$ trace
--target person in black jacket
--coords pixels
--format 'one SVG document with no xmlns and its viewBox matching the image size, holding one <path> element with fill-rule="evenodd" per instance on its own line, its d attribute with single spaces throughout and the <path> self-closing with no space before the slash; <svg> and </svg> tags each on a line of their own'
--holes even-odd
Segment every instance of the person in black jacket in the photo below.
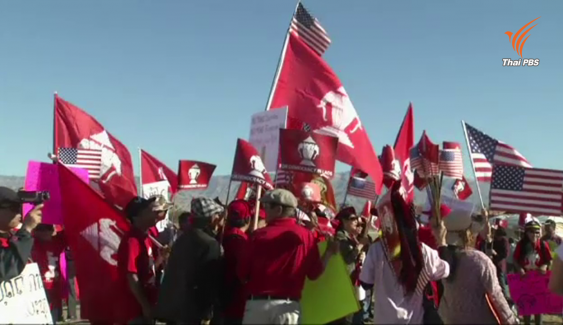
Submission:
<svg viewBox="0 0 563 325">
<path fill-rule="evenodd" d="M 216 240 L 213 228 L 224 212 L 224 207 L 211 199 L 205 198 L 194 198 L 191 203 L 191 226 L 174 243 L 165 271 L 163 280 L 160 289 L 156 315 L 158 319 L 171 324 L 208 324 L 218 316 L 217 310 L 221 296 L 220 287 L 223 282 L 222 248 L 220 243 Z"/>
<path fill-rule="evenodd" d="M 9 280 L 19 275 L 24 269 L 31 255 L 31 251 L 33 246 L 33 239 L 30 232 L 41 222 L 43 204 L 36 205 L 27 215 L 20 229 L 13 234 L 13 230 L 20 224 L 22 217 L 22 203 L 16 192 L 9 188 L 5 187 L 0 187 L 0 282 Z"/>
</svg>

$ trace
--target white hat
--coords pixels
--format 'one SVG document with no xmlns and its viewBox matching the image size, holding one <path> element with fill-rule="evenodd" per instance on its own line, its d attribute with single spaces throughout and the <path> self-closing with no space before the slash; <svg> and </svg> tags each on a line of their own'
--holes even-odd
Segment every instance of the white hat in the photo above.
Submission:
<svg viewBox="0 0 563 325">
<path fill-rule="evenodd" d="M 463 244 L 462 239 L 459 235 L 459 232 L 469 230 L 474 234 L 479 232 L 484 227 L 484 223 L 476 221 L 472 218 L 473 213 L 475 209 L 475 205 L 471 202 L 462 201 L 456 199 L 450 198 L 447 200 L 452 211 L 444 220 L 444 225 L 447 231 L 446 239 L 447 245 L 453 245 L 460 246 Z"/>
</svg>

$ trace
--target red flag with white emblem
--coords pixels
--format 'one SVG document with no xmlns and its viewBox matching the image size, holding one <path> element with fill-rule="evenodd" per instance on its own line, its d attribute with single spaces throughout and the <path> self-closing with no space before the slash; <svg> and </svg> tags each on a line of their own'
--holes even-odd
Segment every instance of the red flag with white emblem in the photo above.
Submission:
<svg viewBox="0 0 563 325">
<path fill-rule="evenodd" d="M 473 193 L 473 192 L 470 185 L 464 176 L 462 176 L 462 179 L 456 179 L 452 186 L 452 189 L 454 196 L 460 200 L 465 200 L 470 197 Z"/>
<path fill-rule="evenodd" d="M 97 193 L 70 170 L 59 163 L 58 170 L 62 201 L 62 212 L 66 238 L 73 254 L 80 293 L 80 301 L 81 317 L 92 322 L 126 322 L 128 319 L 119 319 L 123 312 L 121 303 L 130 298 L 124 294 L 127 284 L 118 276 L 117 259 L 117 251 L 123 234 L 129 232 L 129 223 Z"/>
<path fill-rule="evenodd" d="M 150 197 L 156 195 L 162 195 L 168 199 L 168 192 L 173 194 L 177 191 L 178 183 L 178 175 L 163 163 L 145 151 L 141 149 L 141 168 L 143 195 L 145 197 Z"/>
<path fill-rule="evenodd" d="M 199 161 L 183 160 L 179 160 L 178 183 L 178 190 L 202 190 L 206 189 L 209 185 L 211 178 L 216 167 L 216 165 L 211 164 Z"/>
<path fill-rule="evenodd" d="M 279 149 L 280 165 L 279 170 L 289 170 L 308 173 L 319 174 L 329 179 L 333 178 L 335 167 L 335 160 L 338 144 L 338 138 L 331 136 L 297 130 L 280 129 L 280 144 Z"/>
<path fill-rule="evenodd" d="M 232 180 L 245 182 L 253 184 L 257 184 L 263 186 L 267 189 L 273 189 L 272 181 L 256 148 L 250 143 L 242 139 L 238 139 L 237 144 L 231 177 Z"/>
<path fill-rule="evenodd" d="M 137 196 L 137 191 L 131 155 L 127 148 L 101 125 L 97 120 L 83 110 L 55 95 L 54 147 L 56 155 L 62 149 L 70 148 L 77 149 L 76 157 L 71 157 L 82 166 L 88 166 L 88 158 L 79 156 L 81 151 L 94 151 L 99 152 L 100 158 L 94 162 L 99 169 L 99 174 L 90 172 L 90 184 L 99 188 L 108 203 L 123 207 L 129 202 L 132 197 Z M 58 158 L 63 163 L 70 162 L 69 157 Z"/>
<path fill-rule="evenodd" d="M 292 119 L 302 121 L 316 133 L 337 137 L 339 141 L 337 159 L 362 170 L 369 174 L 375 182 L 377 192 L 380 192 L 383 178 L 380 164 L 372 144 L 347 93 L 339 79 L 324 59 L 308 46 L 297 36 L 292 33 L 288 36 L 287 47 L 279 77 L 269 109 L 288 107 L 288 127 L 292 126 Z"/>
</svg>

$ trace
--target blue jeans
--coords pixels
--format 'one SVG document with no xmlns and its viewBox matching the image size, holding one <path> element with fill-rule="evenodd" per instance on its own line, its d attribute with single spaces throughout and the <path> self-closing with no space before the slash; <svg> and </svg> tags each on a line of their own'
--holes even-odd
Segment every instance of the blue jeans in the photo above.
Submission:
<svg viewBox="0 0 563 325">
<path fill-rule="evenodd" d="M 352 324 L 364 324 L 370 317 L 370 312 L 372 304 L 372 290 L 366 290 L 366 296 L 364 300 L 360 301 L 360 303 L 361 309 L 353 315 L 352 322 Z"/>
</svg>

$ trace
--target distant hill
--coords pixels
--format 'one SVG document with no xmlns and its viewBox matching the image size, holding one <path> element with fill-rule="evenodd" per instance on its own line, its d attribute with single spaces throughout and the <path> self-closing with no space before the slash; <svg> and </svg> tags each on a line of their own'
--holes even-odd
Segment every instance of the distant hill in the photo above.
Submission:
<svg viewBox="0 0 563 325">
<path fill-rule="evenodd" d="M 223 201 L 225 201 L 229 184 L 229 175 L 217 176 L 213 177 L 208 188 L 204 191 L 185 191 L 180 193 L 176 196 L 175 203 L 183 207 L 187 208 L 192 197 L 197 196 L 205 196 L 213 198 L 218 197 Z M 336 197 L 337 204 L 341 204 L 345 194 L 346 190 L 349 173 L 345 172 L 336 174 L 332 182 Z M 0 186 L 4 186 L 16 189 L 23 187 L 24 181 L 24 177 L 18 176 L 4 176 L 0 175 Z M 353 205 L 358 208 L 362 207 L 365 201 L 364 199 L 348 196 L 346 204 Z M 475 193 L 468 199 L 479 205 L 479 200 L 475 183 L 473 179 L 467 179 Z M 418 205 L 423 204 L 426 200 L 426 192 L 415 190 L 415 200 Z M 451 193 L 451 187 L 454 180 L 448 179 L 444 181 L 443 193 Z M 239 186 L 239 182 L 233 182 L 231 188 L 229 198 L 233 198 Z M 483 192 L 484 201 L 487 201 L 488 196 L 488 192 Z M 488 189 L 482 187 L 482 190 L 488 191 Z"/>
</svg>

